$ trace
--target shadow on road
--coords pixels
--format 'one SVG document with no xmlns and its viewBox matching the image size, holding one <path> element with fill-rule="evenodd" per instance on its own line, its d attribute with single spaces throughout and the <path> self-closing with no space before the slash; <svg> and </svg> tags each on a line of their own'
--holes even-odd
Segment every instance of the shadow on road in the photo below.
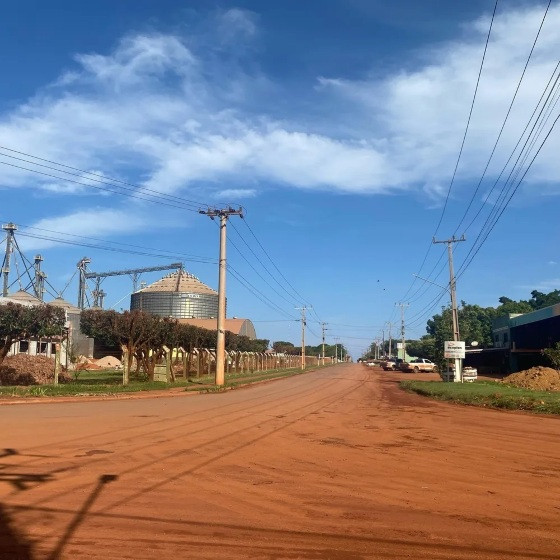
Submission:
<svg viewBox="0 0 560 560">
<path fill-rule="evenodd" d="M 55 548 L 49 556 L 47 560 L 57 560 L 60 556 L 64 548 L 79 526 L 87 516 L 89 510 L 96 500 L 101 492 L 104 486 L 110 482 L 117 480 L 118 476 L 113 474 L 105 474 L 100 476 L 96 485 L 91 493 L 82 506 L 82 507 L 76 514 L 72 520 Z"/>
<path fill-rule="evenodd" d="M 0 504 L 0 560 L 33 560 L 31 544 L 21 535 L 15 529 L 13 523 L 2 504 Z"/>
</svg>

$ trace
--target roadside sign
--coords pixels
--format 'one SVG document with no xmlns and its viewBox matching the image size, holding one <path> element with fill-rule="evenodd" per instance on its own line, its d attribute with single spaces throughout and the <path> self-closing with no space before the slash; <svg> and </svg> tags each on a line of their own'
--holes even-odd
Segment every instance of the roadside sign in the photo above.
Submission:
<svg viewBox="0 0 560 560">
<path fill-rule="evenodd" d="M 444 341 L 444 357 L 451 359 L 465 359 L 465 341 Z"/>
<path fill-rule="evenodd" d="M 397 342 L 397 349 L 402 350 L 403 346 L 402 342 Z"/>
</svg>

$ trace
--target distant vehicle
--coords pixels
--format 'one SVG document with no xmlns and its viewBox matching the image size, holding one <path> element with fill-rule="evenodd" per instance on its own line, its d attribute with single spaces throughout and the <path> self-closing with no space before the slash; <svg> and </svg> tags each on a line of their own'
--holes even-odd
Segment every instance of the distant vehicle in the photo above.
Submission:
<svg viewBox="0 0 560 560">
<path fill-rule="evenodd" d="M 403 362 L 399 365 L 401 370 L 407 372 L 416 372 L 414 373 L 423 372 L 430 372 L 437 371 L 437 367 L 435 363 L 427 359 L 421 358 L 417 358 L 407 362 Z"/>
<path fill-rule="evenodd" d="M 380 364 L 384 371 L 392 371 L 396 369 L 396 361 L 392 359 L 388 359 L 381 362 Z"/>
</svg>

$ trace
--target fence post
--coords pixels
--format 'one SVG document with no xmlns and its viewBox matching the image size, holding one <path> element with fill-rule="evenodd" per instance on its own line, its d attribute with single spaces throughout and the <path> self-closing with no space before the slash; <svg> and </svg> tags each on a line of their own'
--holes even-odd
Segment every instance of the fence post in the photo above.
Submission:
<svg viewBox="0 0 560 560">
<path fill-rule="evenodd" d="M 162 348 L 164 350 L 165 354 L 165 362 L 166 370 L 165 368 L 166 376 L 166 381 L 168 384 L 171 380 L 175 381 L 174 375 L 172 375 L 171 367 L 171 363 L 172 357 L 170 348 L 164 345 Z"/>
<path fill-rule="evenodd" d="M 121 349 L 123 353 L 123 385 L 128 385 L 129 379 L 129 355 L 128 348 L 122 344 Z"/>
<path fill-rule="evenodd" d="M 55 357 L 54 380 L 54 385 L 58 385 L 59 380 L 59 376 L 61 368 L 61 347 L 60 343 L 56 343 L 55 346 Z"/>
</svg>

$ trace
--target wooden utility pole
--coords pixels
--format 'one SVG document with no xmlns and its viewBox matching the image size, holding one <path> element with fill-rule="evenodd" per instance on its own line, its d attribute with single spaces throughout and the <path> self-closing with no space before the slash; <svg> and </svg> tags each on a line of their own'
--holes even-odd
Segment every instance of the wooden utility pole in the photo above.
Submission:
<svg viewBox="0 0 560 560">
<path fill-rule="evenodd" d="M 306 366 L 305 347 L 305 336 L 306 318 L 306 314 L 307 306 L 304 306 L 300 308 L 295 308 L 301 311 L 301 322 L 302 332 L 301 345 L 302 343 L 301 352 L 301 369 L 304 370 Z"/>
<path fill-rule="evenodd" d="M 449 268 L 450 280 L 449 287 L 451 303 L 452 317 L 453 341 L 460 341 L 460 336 L 458 316 L 458 310 L 456 296 L 456 281 L 454 273 L 453 260 L 453 244 L 456 243 L 466 241 L 464 233 L 461 238 L 457 238 L 453 235 L 451 239 L 438 241 L 433 237 L 433 244 L 447 244 L 448 250 Z M 462 379 L 462 360 L 456 357 L 455 362 L 454 381 L 459 383 Z"/>
<path fill-rule="evenodd" d="M 225 382 L 225 327 L 226 305 L 226 243 L 227 237 L 226 233 L 228 216 L 235 215 L 243 217 L 242 208 L 234 209 L 229 207 L 224 209 L 209 208 L 206 210 L 199 210 L 199 213 L 209 216 L 213 220 L 218 216 L 220 220 L 220 242 L 219 265 L 218 306 L 217 333 L 216 362 L 215 385 L 222 386 Z"/>
</svg>

